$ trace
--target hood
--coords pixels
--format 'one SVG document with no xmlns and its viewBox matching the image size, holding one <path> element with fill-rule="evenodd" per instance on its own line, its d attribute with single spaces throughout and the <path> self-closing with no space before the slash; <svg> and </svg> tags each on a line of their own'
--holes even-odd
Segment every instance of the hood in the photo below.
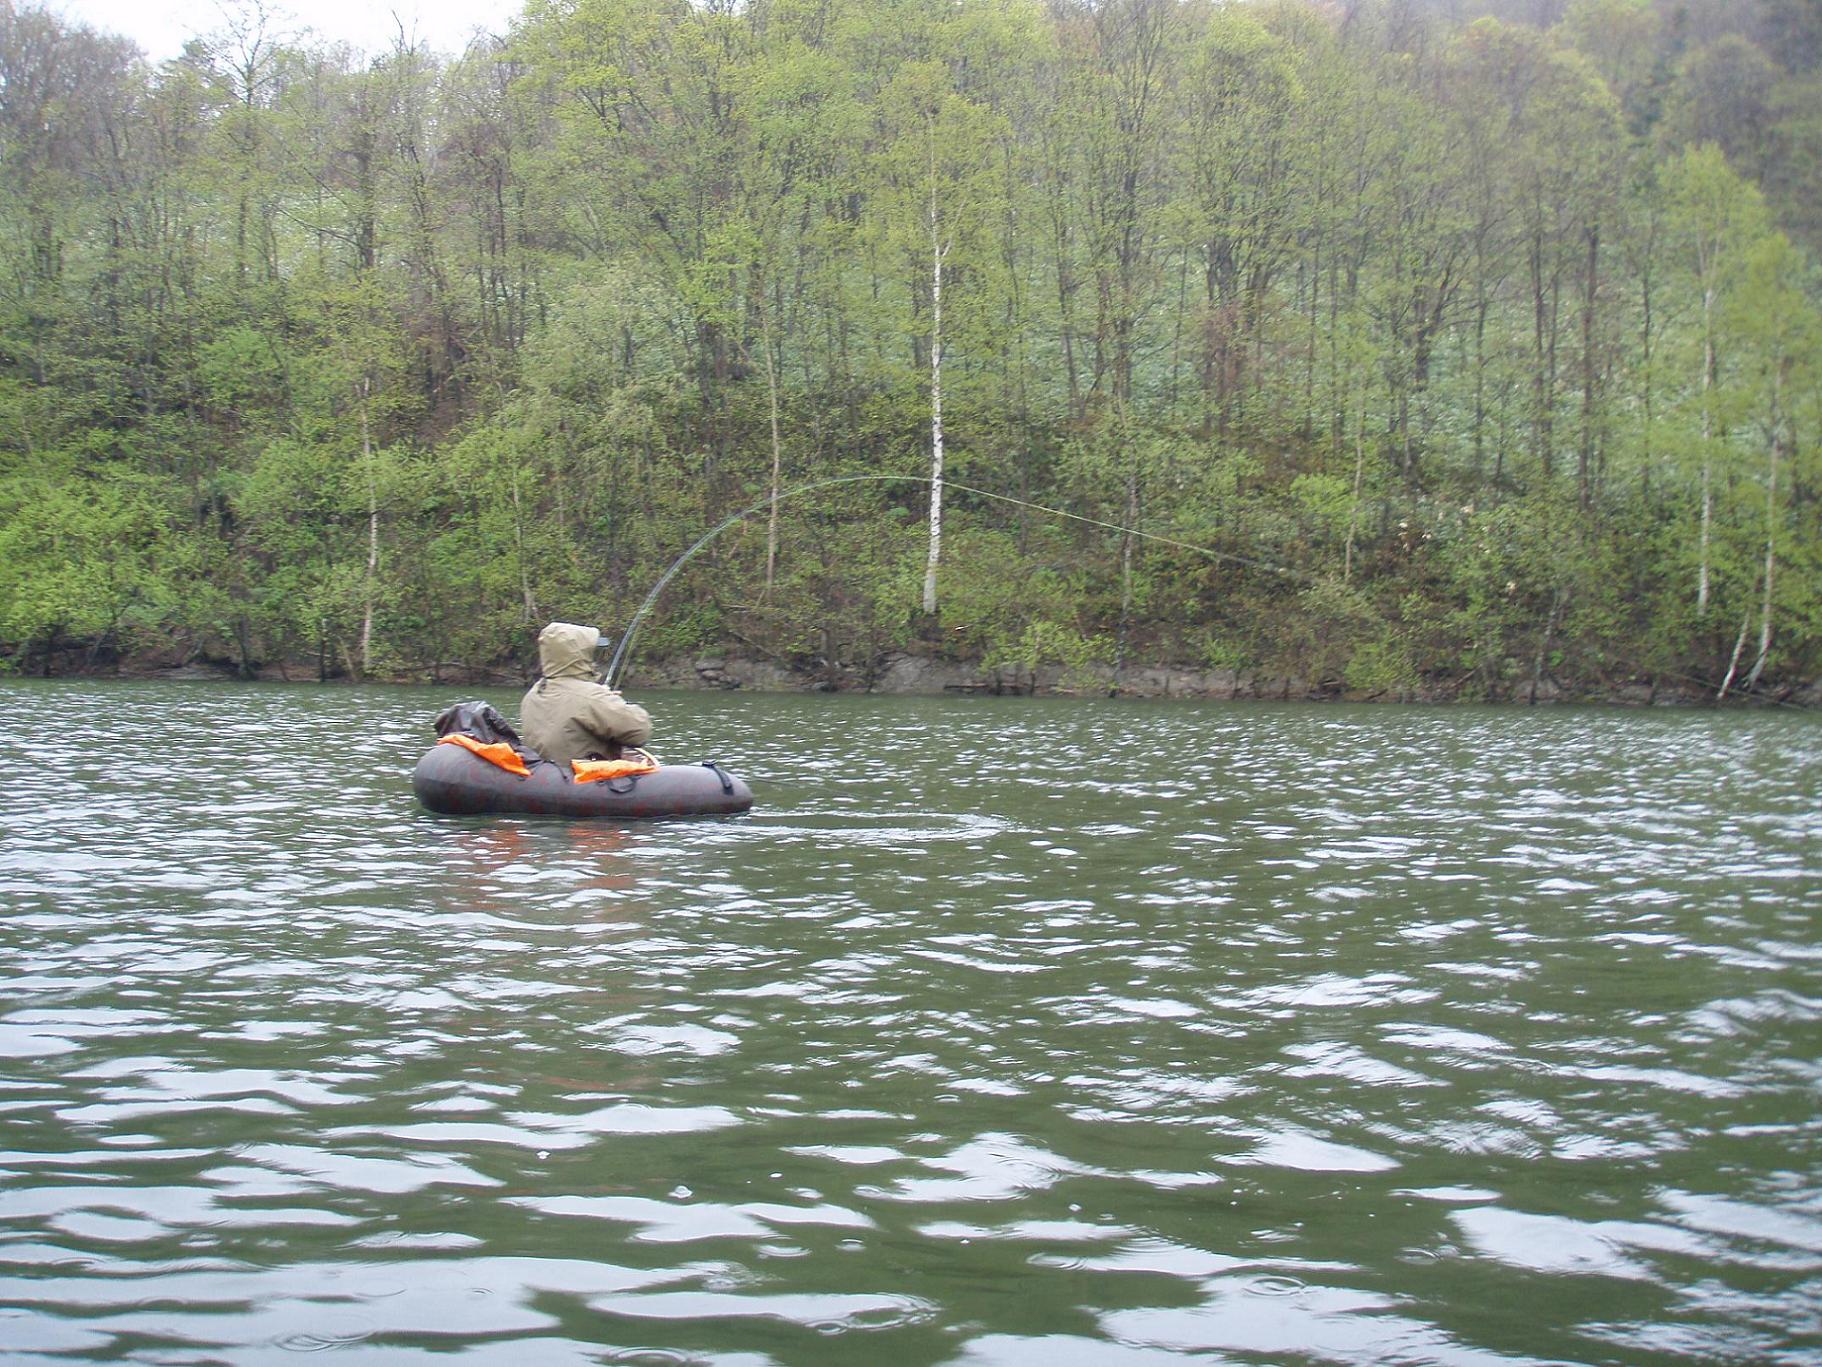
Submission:
<svg viewBox="0 0 1822 1367">
<path fill-rule="evenodd" d="M 593 663 L 593 657 L 600 634 L 597 627 L 554 622 L 544 627 L 538 637 L 540 671 L 543 677 L 552 679 L 568 677 L 594 679 L 597 673 Z"/>
</svg>

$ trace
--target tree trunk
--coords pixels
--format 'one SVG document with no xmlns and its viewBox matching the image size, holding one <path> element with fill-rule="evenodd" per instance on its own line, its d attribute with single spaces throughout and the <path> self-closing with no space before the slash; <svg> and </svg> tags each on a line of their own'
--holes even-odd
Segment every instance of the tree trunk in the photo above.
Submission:
<svg viewBox="0 0 1822 1367">
<path fill-rule="evenodd" d="M 1474 337 L 1474 407 L 1472 423 L 1472 440 L 1474 485 L 1480 485 L 1484 467 L 1484 434 L 1486 413 L 1485 392 L 1485 337 L 1489 303 L 1483 283 L 1477 298 Z"/>
<path fill-rule="evenodd" d="M 1568 597 L 1566 590 L 1558 589 L 1554 595 L 1544 634 L 1536 653 L 1528 700 L 1528 705 L 1534 705 L 1552 640 Z"/>
<path fill-rule="evenodd" d="M 1133 561 L 1139 510 L 1140 472 L 1136 450 L 1127 481 L 1126 524 L 1122 537 L 1121 558 L 1121 601 L 1114 664 L 1107 696 L 1117 696 L 1125 658 L 1133 598 Z"/>
<path fill-rule="evenodd" d="M 1533 439 L 1544 476 L 1547 482 L 1553 472 L 1551 417 L 1552 394 L 1547 383 L 1546 350 L 1546 306 L 1543 279 L 1543 247 L 1540 229 L 1534 231 L 1530 252 L 1534 355 L 1533 392 Z"/>
<path fill-rule="evenodd" d="M 1351 581 L 1351 573 L 1357 530 L 1364 469 L 1364 449 L 1363 432 L 1365 404 L 1363 399 L 1357 411 L 1355 431 L 1355 453 L 1356 457 L 1350 518 L 1344 554 L 1344 583 Z"/>
<path fill-rule="evenodd" d="M 1646 493 L 1650 488 L 1653 454 L 1654 420 L 1652 292 L 1650 274 L 1647 268 L 1641 281 L 1640 372 L 1643 444 L 1641 455 L 1641 481 Z"/>
<path fill-rule="evenodd" d="M 782 461 L 777 374 L 771 334 L 769 301 L 762 294 L 761 303 L 762 345 L 764 349 L 768 392 L 772 456 L 765 578 L 762 601 L 769 601 L 774 584 L 779 535 L 779 504 Z"/>
<path fill-rule="evenodd" d="M 1758 654 L 1743 687 L 1749 693 L 1756 687 L 1767 662 L 1773 633 L 1772 615 L 1775 562 L 1776 505 L 1782 425 L 1780 409 L 1782 372 L 1774 368 L 1771 414 L 1771 431 L 1767 487 L 1767 514 L 1763 576 L 1763 589 Z"/>
<path fill-rule="evenodd" d="M 539 616 L 532 590 L 524 543 L 524 518 L 519 487 L 519 472 L 516 464 L 512 474 L 511 488 L 514 517 L 515 552 L 518 564 L 523 607 L 523 620 L 527 623 L 534 623 Z"/>
<path fill-rule="evenodd" d="M 1581 430 L 1578 457 L 1578 494 L 1581 505 L 1585 510 L 1591 503 L 1595 445 L 1595 407 L 1596 369 L 1594 353 L 1595 315 L 1599 279 L 1598 272 L 1599 232 L 1598 227 L 1589 227 L 1586 236 L 1586 271 L 1583 288 L 1581 377 L 1582 381 Z"/>
<path fill-rule="evenodd" d="M 1750 608 L 1743 614 L 1741 625 L 1725 676 L 1716 696 L 1716 702 L 1722 701 L 1728 693 L 1736 674 L 1750 625 L 1751 612 Z"/>
<path fill-rule="evenodd" d="M 368 504 L 368 554 L 364 581 L 363 612 L 358 651 L 360 675 L 364 679 L 371 671 L 371 644 L 379 553 L 379 514 L 376 476 L 369 418 L 370 379 L 364 376 L 361 383 L 360 419 L 363 461 L 367 480 Z"/>
<path fill-rule="evenodd" d="M 237 674 L 241 679 L 250 679 L 255 676 L 250 639 L 250 622 L 244 613 L 237 616 L 234 623 L 234 635 L 238 659 Z"/>
<path fill-rule="evenodd" d="M 1713 288 L 1705 288 L 1703 296 L 1703 369 L 1701 379 L 1701 425 L 1702 453 L 1697 612 L 1698 616 L 1706 616 L 1710 595 L 1710 576 L 1709 555 L 1712 517 L 1712 474 L 1710 444 L 1712 437 L 1712 416 L 1710 393 L 1715 375 L 1715 352 L 1712 329 Z"/>
<path fill-rule="evenodd" d="M 933 616 L 937 610 L 936 584 L 941 552 L 944 448 L 941 373 L 943 343 L 941 301 L 943 259 L 945 254 L 940 238 L 940 222 L 937 209 L 934 133 L 932 128 L 930 135 L 929 227 L 933 261 L 932 274 L 932 323 L 930 355 L 932 420 L 931 431 L 931 483 L 928 552 L 923 590 L 923 612 Z"/>
</svg>

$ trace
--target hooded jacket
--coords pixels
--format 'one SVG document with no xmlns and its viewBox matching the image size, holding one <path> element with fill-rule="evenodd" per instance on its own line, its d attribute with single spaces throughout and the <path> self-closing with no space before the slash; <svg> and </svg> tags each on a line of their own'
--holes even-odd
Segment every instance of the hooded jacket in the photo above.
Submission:
<svg viewBox="0 0 1822 1367">
<path fill-rule="evenodd" d="M 625 701 L 619 693 L 596 682 L 593 660 L 598 634 L 595 627 L 553 622 L 542 629 L 538 638 L 541 676 L 524 697 L 521 706 L 524 740 L 545 758 L 562 765 L 586 757 L 616 758 L 621 746 L 646 744 L 652 733 L 651 719 L 643 708 Z"/>
</svg>

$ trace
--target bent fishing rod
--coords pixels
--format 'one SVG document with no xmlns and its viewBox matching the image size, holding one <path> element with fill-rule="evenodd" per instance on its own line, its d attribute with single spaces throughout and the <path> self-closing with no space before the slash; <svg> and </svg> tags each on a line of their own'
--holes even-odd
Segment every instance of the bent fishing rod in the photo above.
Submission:
<svg viewBox="0 0 1822 1367">
<path fill-rule="evenodd" d="M 600 682 L 615 688 L 641 622 L 669 583 L 691 559 L 728 528 L 750 516 L 767 510 L 786 498 L 832 486 L 866 482 L 902 482 L 930 484 L 1025 508 L 1271 573 L 1315 583 L 1316 577 L 1282 566 L 1002 494 L 930 476 L 899 474 L 862 474 L 827 478 L 796 485 L 727 517 L 689 546 L 661 575 L 633 615 Z"/>
</svg>

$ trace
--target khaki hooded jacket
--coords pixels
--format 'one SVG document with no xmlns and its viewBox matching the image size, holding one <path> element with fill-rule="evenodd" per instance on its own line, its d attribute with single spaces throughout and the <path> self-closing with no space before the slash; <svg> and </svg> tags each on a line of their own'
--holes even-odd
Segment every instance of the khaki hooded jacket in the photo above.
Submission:
<svg viewBox="0 0 1822 1367">
<path fill-rule="evenodd" d="M 646 744 L 652 734 L 652 723 L 645 709 L 625 701 L 619 693 L 596 682 L 593 658 L 599 633 L 594 627 L 551 622 L 538 635 L 541 679 L 527 692 L 520 706 L 524 740 L 544 757 L 559 764 L 590 757 L 617 758 L 621 746 Z"/>
</svg>

